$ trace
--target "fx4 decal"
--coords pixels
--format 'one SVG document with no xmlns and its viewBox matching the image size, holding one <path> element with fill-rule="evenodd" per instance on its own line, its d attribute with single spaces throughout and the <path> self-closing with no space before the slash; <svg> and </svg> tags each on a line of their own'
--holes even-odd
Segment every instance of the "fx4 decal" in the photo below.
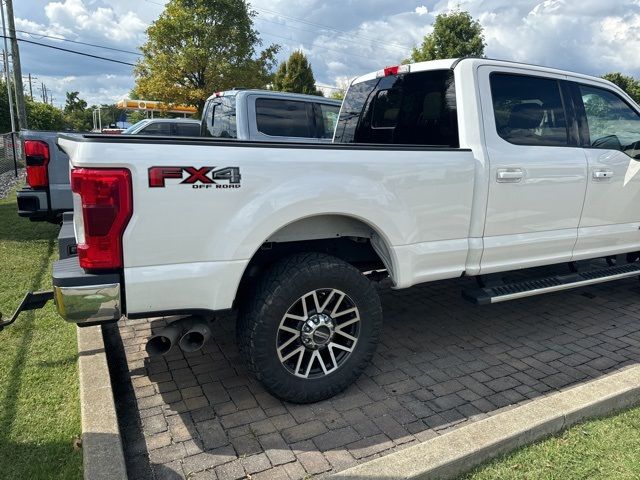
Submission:
<svg viewBox="0 0 640 480">
<path fill-rule="evenodd" d="M 165 166 L 163 167 L 150 167 L 148 170 L 150 188 L 164 188 L 166 179 L 177 179 L 182 180 L 179 184 L 187 184 L 197 189 L 218 188 L 226 189 L 233 188 L 240 188 L 240 184 L 241 176 L 239 167 L 226 167 L 215 170 L 217 167 L 200 167 Z"/>
</svg>

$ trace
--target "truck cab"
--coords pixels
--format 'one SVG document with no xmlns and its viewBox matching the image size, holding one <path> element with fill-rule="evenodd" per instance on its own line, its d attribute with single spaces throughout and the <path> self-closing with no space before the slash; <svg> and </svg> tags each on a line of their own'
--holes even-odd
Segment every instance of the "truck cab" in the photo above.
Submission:
<svg viewBox="0 0 640 480">
<path fill-rule="evenodd" d="M 341 104 L 341 101 L 318 96 L 263 90 L 230 90 L 213 94 L 206 103 L 202 120 L 201 134 L 205 137 L 270 142 L 316 143 L 331 143 Z"/>
</svg>

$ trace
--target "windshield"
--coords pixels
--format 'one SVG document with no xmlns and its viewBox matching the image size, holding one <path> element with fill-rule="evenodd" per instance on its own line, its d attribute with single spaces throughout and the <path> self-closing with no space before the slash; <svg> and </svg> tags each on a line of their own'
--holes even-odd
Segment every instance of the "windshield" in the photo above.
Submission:
<svg viewBox="0 0 640 480">
<path fill-rule="evenodd" d="M 148 123 L 149 121 L 148 119 L 144 119 L 132 125 L 123 131 L 122 134 L 132 134 L 134 133 Z"/>
</svg>

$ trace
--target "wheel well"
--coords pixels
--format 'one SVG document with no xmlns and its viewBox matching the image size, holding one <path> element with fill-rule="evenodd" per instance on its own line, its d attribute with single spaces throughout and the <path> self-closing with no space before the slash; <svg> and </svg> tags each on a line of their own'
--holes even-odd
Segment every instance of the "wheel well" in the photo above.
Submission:
<svg viewBox="0 0 640 480">
<path fill-rule="evenodd" d="M 245 270 L 237 292 L 235 304 L 242 300 L 254 280 L 272 264 L 285 257 L 296 253 L 309 252 L 325 253 L 339 258 L 364 272 L 387 270 L 383 277 L 389 276 L 393 278 L 390 253 L 387 246 L 371 227 L 355 218 L 339 215 L 320 215 L 299 220 L 282 228 L 269 237 L 254 254 Z"/>
</svg>

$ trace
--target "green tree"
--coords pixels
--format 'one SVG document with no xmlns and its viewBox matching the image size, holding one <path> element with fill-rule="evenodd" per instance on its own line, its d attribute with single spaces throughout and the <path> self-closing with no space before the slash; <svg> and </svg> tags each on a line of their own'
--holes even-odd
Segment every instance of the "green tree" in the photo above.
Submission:
<svg viewBox="0 0 640 480">
<path fill-rule="evenodd" d="M 26 109 L 28 125 L 30 129 L 43 130 L 62 130 L 65 124 L 63 114 L 61 110 L 51 105 L 32 100 L 26 97 Z M 11 127 L 7 94 L 6 83 L 0 79 L 0 133 L 6 133 L 11 131 Z"/>
<path fill-rule="evenodd" d="M 313 72 L 307 58 L 302 51 L 294 51 L 286 62 L 281 64 L 276 73 L 273 80 L 273 86 L 274 90 L 323 96 L 323 93 L 316 88 L 316 84 Z"/>
<path fill-rule="evenodd" d="M 9 105 L 7 93 L 6 83 L 2 80 L 0 80 L 0 134 L 7 133 L 11 131 L 11 124 L 9 110 Z"/>
<path fill-rule="evenodd" d="M 136 80 L 135 92 L 141 96 L 170 103 L 193 104 L 201 112 L 206 100 L 213 92 L 238 87 L 264 88 L 272 79 L 272 69 L 275 65 L 275 56 L 279 47 L 273 44 L 258 53 L 257 49 L 262 43 L 257 32 L 253 27 L 253 19 L 256 13 L 250 10 L 245 0 L 170 0 L 161 15 L 147 30 L 148 41 L 141 47 L 143 56 L 134 69 Z"/>
<path fill-rule="evenodd" d="M 65 121 L 63 111 L 49 104 L 31 100 L 27 98 L 26 101 L 26 110 L 29 128 L 36 130 L 62 130 L 65 126 Z"/>
<path fill-rule="evenodd" d="M 407 62 L 417 62 L 449 58 L 455 58 L 471 56 L 483 57 L 486 45 L 481 24 L 465 11 L 455 11 L 437 15 L 432 33 L 425 36 L 421 45 L 413 48 L 410 58 Z"/>
<path fill-rule="evenodd" d="M 84 100 L 79 98 L 79 91 L 74 91 L 72 92 L 66 92 L 66 100 L 64 110 L 65 113 L 69 113 L 79 111 L 84 111 L 87 107 L 87 102 Z"/>
<path fill-rule="evenodd" d="M 635 102 L 640 104 L 640 82 L 634 78 L 630 76 L 624 75 L 618 72 L 609 73 L 601 77 L 615 84 L 627 93 Z"/>
</svg>

